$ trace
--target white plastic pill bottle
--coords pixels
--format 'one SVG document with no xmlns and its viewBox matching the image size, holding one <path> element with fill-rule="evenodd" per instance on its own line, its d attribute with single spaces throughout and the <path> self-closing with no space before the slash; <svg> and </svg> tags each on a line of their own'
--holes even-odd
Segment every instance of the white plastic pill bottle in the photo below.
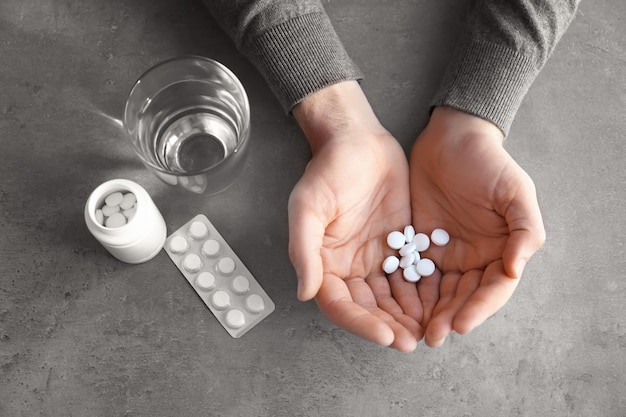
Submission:
<svg viewBox="0 0 626 417">
<path fill-rule="evenodd" d="M 92 235 L 115 257 L 124 262 L 134 264 L 145 262 L 156 256 L 163 246 L 166 238 L 166 226 L 163 217 L 145 189 L 133 181 L 122 179 L 113 179 L 102 184 L 95 189 L 89 197 L 85 206 L 85 222 Z M 136 196 L 136 213 L 125 225 L 118 227 L 106 227 L 96 220 L 96 210 L 104 205 L 105 198 L 115 192 L 132 193 Z"/>
</svg>

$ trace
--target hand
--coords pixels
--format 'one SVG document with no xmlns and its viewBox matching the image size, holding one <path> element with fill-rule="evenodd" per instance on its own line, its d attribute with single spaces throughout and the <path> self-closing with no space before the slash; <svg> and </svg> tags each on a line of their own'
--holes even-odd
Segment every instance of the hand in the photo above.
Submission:
<svg viewBox="0 0 626 417">
<path fill-rule="evenodd" d="M 440 269 L 434 276 L 423 278 L 417 285 L 424 310 L 422 325 L 425 329 L 425 343 L 430 346 L 440 346 L 452 331 L 463 334 L 469 332 L 499 310 L 513 294 L 526 263 L 545 241 L 545 233 L 534 186 L 531 179 L 502 147 L 503 134 L 496 126 L 480 118 L 446 107 L 435 109 L 425 130 L 421 133 L 413 147 L 410 160 L 410 180 L 413 223 L 417 230 L 430 231 L 439 226 L 450 232 L 451 242 L 442 248 L 432 246 L 425 255 L 433 259 Z"/>
<path fill-rule="evenodd" d="M 423 316 L 415 286 L 396 278 L 388 281 L 381 267 L 383 259 L 392 252 L 385 245 L 387 232 L 409 225 L 411 215 L 408 183 L 409 179 L 407 158 L 398 143 L 379 123 L 357 82 L 344 82 L 322 90 L 296 106 L 293 113 L 311 145 L 312 157 L 302 177 L 292 191 L 289 203 L 290 256 L 298 277 L 298 298 L 303 301 L 315 298 L 321 310 L 332 322 L 368 340 L 403 351 L 412 351 L 423 334 L 419 322 Z"/>
</svg>

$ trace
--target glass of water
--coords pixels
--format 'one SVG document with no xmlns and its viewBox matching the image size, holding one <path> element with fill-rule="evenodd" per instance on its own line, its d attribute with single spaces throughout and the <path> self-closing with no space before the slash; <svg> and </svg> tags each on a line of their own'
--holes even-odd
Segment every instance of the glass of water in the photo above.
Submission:
<svg viewBox="0 0 626 417">
<path fill-rule="evenodd" d="M 146 166 L 167 184 L 180 186 L 196 193 L 214 194 L 228 188 L 237 177 L 243 165 L 250 131 L 250 114 L 248 98 L 242 84 L 232 72 L 222 64 L 204 57 L 186 56 L 165 61 L 149 69 L 135 83 L 127 99 L 124 115 L 124 127 L 136 152 Z"/>
</svg>

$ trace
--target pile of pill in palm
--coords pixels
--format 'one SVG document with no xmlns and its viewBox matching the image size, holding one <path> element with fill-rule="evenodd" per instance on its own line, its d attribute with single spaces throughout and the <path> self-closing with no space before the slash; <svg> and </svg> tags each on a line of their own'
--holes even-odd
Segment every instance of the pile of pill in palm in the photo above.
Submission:
<svg viewBox="0 0 626 417">
<path fill-rule="evenodd" d="M 136 204 L 137 200 L 135 195 L 130 192 L 123 193 L 118 191 L 119 192 L 114 192 L 105 197 L 103 205 L 95 211 L 96 221 L 101 225 L 110 228 L 115 228 L 123 226 L 132 219 L 136 211 Z"/>
<path fill-rule="evenodd" d="M 391 255 L 384 260 L 382 267 L 385 273 L 392 274 L 400 268 L 403 268 L 403 276 L 406 281 L 416 283 L 423 277 L 431 276 L 435 271 L 435 263 L 430 259 L 421 257 L 420 252 L 426 251 L 430 246 L 431 242 L 438 246 L 445 246 L 450 240 L 449 234 L 443 229 L 439 228 L 433 230 L 430 237 L 424 233 L 417 233 L 411 224 L 405 227 L 403 232 L 398 231 L 394 231 L 388 234 L 387 239 L 387 243 L 390 248 L 398 251 L 398 256 Z"/>
</svg>

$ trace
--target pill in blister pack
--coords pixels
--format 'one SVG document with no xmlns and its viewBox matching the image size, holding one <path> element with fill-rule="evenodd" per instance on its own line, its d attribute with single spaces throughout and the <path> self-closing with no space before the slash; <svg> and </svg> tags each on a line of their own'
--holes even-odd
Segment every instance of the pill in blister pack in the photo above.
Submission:
<svg viewBox="0 0 626 417">
<path fill-rule="evenodd" d="M 239 338 L 266 317 L 274 310 L 275 305 L 254 277 L 219 233 L 205 215 L 197 215 L 167 238 L 165 244 L 166 252 L 206 305 L 232 337 Z"/>
</svg>

